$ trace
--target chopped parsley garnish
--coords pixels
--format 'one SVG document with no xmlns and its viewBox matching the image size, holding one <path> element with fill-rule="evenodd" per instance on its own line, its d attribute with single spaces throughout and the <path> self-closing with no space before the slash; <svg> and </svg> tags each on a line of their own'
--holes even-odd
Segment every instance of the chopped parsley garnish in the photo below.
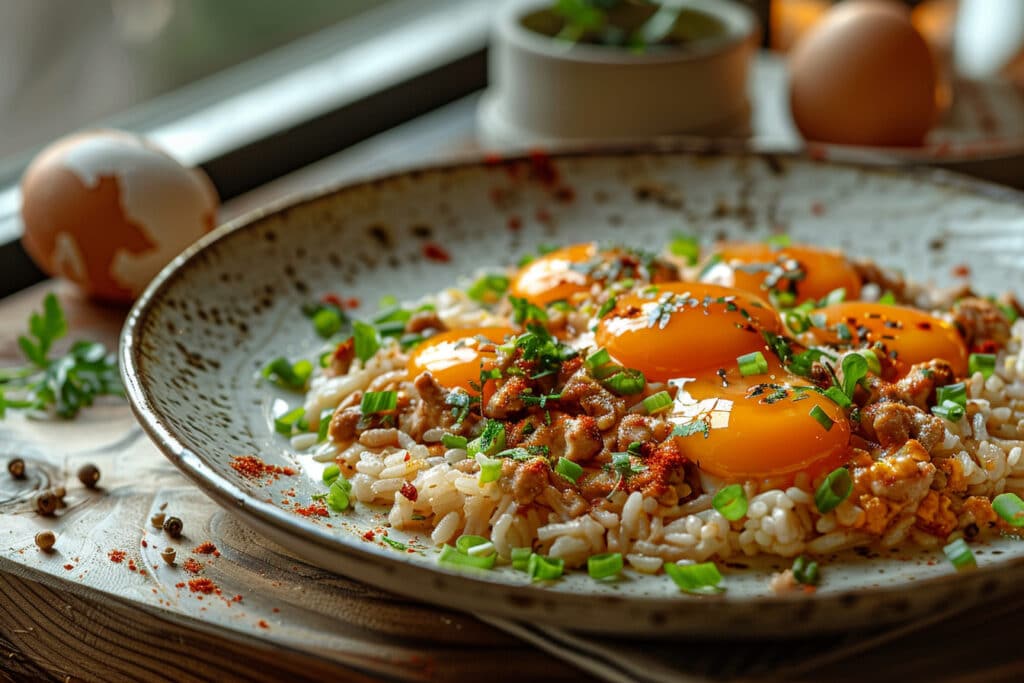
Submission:
<svg viewBox="0 0 1024 683">
<path fill-rule="evenodd" d="M 541 308 L 531 303 L 526 298 L 508 297 L 513 309 L 513 320 L 516 324 L 523 325 L 534 323 L 544 322 L 548 320 L 547 313 Z"/>
<path fill-rule="evenodd" d="M 703 434 L 704 438 L 709 438 L 710 426 L 706 419 L 699 419 L 688 423 L 675 425 L 672 431 L 671 436 L 686 437 L 696 434 Z"/>
<path fill-rule="evenodd" d="M 843 374 L 842 390 L 845 395 L 852 399 L 857 386 L 867 375 L 869 369 L 867 359 L 862 355 L 858 353 L 850 353 L 844 357 L 841 366 Z"/>
<path fill-rule="evenodd" d="M 617 490 L 623 481 L 628 481 L 631 476 L 643 472 L 647 470 L 647 465 L 635 464 L 632 461 L 632 455 L 628 452 L 616 452 L 612 454 L 612 459 L 610 464 L 604 467 L 616 473 L 616 480 L 609 495 Z"/>
<path fill-rule="evenodd" d="M 446 395 L 446 404 L 453 406 L 452 411 L 456 425 L 460 425 L 468 416 L 472 406 L 480 401 L 479 397 L 472 396 L 467 392 L 461 389 L 457 389 Z"/>
<path fill-rule="evenodd" d="M 506 441 L 505 427 L 503 423 L 497 420 L 489 420 L 484 427 L 479 437 L 469 442 L 467 446 L 469 454 L 472 456 L 481 453 L 488 456 L 493 456 L 504 449 Z"/>
</svg>

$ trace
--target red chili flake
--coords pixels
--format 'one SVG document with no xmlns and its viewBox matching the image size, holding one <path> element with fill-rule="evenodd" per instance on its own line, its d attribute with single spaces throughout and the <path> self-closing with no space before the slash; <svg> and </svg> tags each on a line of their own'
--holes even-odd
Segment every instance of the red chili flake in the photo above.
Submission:
<svg viewBox="0 0 1024 683">
<path fill-rule="evenodd" d="M 450 254 L 442 247 L 435 243 L 429 242 L 424 244 L 422 249 L 424 256 L 428 259 L 433 261 L 445 263 L 451 260 Z"/>
<path fill-rule="evenodd" d="M 405 453 L 404 462 L 408 462 L 411 458 L 411 456 L 407 451 L 406 455 Z"/>
<path fill-rule="evenodd" d="M 411 482 L 405 481 L 400 489 L 400 493 L 411 502 L 415 502 L 418 497 L 418 490 Z"/>
<path fill-rule="evenodd" d="M 186 584 L 184 582 L 180 582 L 175 584 L 175 587 L 181 589 L 179 588 L 184 588 Z"/>
<path fill-rule="evenodd" d="M 953 276 L 963 278 L 967 278 L 971 276 L 971 271 L 969 267 L 965 264 L 960 264 L 952 267 L 952 272 Z"/>
<path fill-rule="evenodd" d="M 258 457 L 250 455 L 243 456 L 234 456 L 231 461 L 230 466 L 241 475 L 250 478 L 259 478 L 269 474 L 276 480 L 279 475 L 290 476 L 295 475 L 295 470 L 289 467 L 284 467 L 268 464 L 263 461 Z"/>
<path fill-rule="evenodd" d="M 507 222 L 507 228 L 511 231 L 517 231 L 521 229 L 522 225 L 522 221 L 520 217 L 514 215 L 508 217 Z"/>
<path fill-rule="evenodd" d="M 112 550 L 108 552 L 108 557 L 111 562 L 120 564 L 125 559 L 126 555 L 125 551 L 121 550 Z"/>
<path fill-rule="evenodd" d="M 359 298 L 355 297 L 350 297 L 345 301 L 346 308 L 350 309 L 355 309 L 360 307 L 361 303 Z"/>
<path fill-rule="evenodd" d="M 219 590 L 216 584 L 209 578 L 199 578 L 189 580 L 188 585 L 190 592 L 195 593 L 209 594 L 214 593 L 219 594 Z"/>
<path fill-rule="evenodd" d="M 217 553 L 217 549 L 215 545 L 210 541 L 206 541 L 193 548 L 193 553 L 208 555 Z"/>
<path fill-rule="evenodd" d="M 234 602 L 239 603 L 243 601 L 243 597 L 241 594 L 237 594 L 239 595 L 236 595 L 231 599 L 233 603 Z"/>
<path fill-rule="evenodd" d="M 825 206 L 820 202 L 816 201 L 811 203 L 811 213 L 816 216 L 820 216 L 824 215 L 826 211 Z"/>
<path fill-rule="evenodd" d="M 987 339 L 975 344 L 974 347 L 973 352 L 978 353 L 993 354 L 998 352 L 1000 347 L 993 339 Z"/>
<path fill-rule="evenodd" d="M 142 576 L 146 576 L 147 574 L 147 570 L 146 570 L 142 569 L 144 570 L 139 570 L 139 574 Z"/>
<path fill-rule="evenodd" d="M 196 574 L 200 572 L 203 568 L 202 564 L 197 561 L 193 558 L 188 558 L 182 565 L 183 569 L 188 573 L 192 574 Z"/>
<path fill-rule="evenodd" d="M 272 608 L 272 612 L 274 613 L 278 613 L 280 612 L 280 608 L 274 607 L 276 608 Z"/>
<path fill-rule="evenodd" d="M 73 569 L 74 567 L 74 565 L 70 564 L 65 564 L 63 567 L 64 569 L 69 571 Z"/>
<path fill-rule="evenodd" d="M 148 548 L 148 543 L 147 541 L 143 539 L 141 542 L 141 546 L 144 548 Z"/>
<path fill-rule="evenodd" d="M 362 536 L 365 540 L 372 541 L 376 538 L 373 531 L 371 530 L 367 530 Z"/>
<path fill-rule="evenodd" d="M 129 559 L 128 564 L 127 566 L 129 570 L 133 572 L 137 571 L 137 567 L 133 559 Z"/>
<path fill-rule="evenodd" d="M 269 627 L 268 623 L 264 620 L 260 620 L 258 624 L 259 627 L 265 629 L 269 629 Z"/>
<path fill-rule="evenodd" d="M 337 294 L 331 293 L 325 293 L 320 300 L 322 304 L 334 306 L 339 309 L 344 309 L 345 305 L 342 299 Z"/>
<path fill-rule="evenodd" d="M 297 506 L 294 508 L 294 512 L 304 517 L 328 517 L 329 515 L 327 508 L 322 502 L 314 502 L 305 507 Z"/>
</svg>

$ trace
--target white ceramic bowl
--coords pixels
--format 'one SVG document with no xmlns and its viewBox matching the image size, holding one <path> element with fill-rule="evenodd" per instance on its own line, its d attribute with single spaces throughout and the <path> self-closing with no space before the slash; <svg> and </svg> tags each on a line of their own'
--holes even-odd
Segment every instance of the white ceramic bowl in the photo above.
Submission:
<svg viewBox="0 0 1024 683">
<path fill-rule="evenodd" d="M 717 17 L 727 27 L 723 37 L 700 41 L 689 47 L 655 49 L 641 55 L 624 49 L 582 44 L 570 45 L 530 30 L 522 24 L 523 16 L 551 5 L 551 0 L 509 0 L 497 14 L 491 46 L 490 65 L 491 91 L 482 99 L 478 120 L 482 141 L 489 146 L 514 146 L 574 140 L 611 140 L 677 134 L 716 136 L 745 136 L 748 132 L 750 108 L 747 95 L 747 72 L 761 33 L 756 18 L 748 8 L 730 0 L 683 0 L 685 5 Z"/>
</svg>

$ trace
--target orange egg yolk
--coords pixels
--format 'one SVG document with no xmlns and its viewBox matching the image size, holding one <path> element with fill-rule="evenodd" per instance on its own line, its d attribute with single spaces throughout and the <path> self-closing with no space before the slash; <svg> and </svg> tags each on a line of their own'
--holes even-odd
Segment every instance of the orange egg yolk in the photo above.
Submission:
<svg viewBox="0 0 1024 683">
<path fill-rule="evenodd" d="M 479 384 L 482 363 L 494 359 L 497 355 L 492 345 L 502 343 L 509 336 L 517 334 L 515 329 L 503 327 L 485 327 L 453 330 L 435 335 L 417 346 L 410 356 L 407 366 L 410 377 L 415 377 L 428 370 L 439 384 L 450 389 L 461 388 L 473 394 L 479 393 L 470 383 Z M 480 338 L 485 339 L 492 343 L 482 342 Z"/>
<path fill-rule="evenodd" d="M 598 251 L 595 243 L 585 243 L 562 248 L 535 259 L 518 271 L 510 283 L 510 295 L 526 299 L 535 305 L 542 306 L 558 300 L 567 300 L 574 294 L 588 291 L 592 283 L 587 274 L 573 269 L 573 265 L 584 263 L 594 258 Z"/>
<path fill-rule="evenodd" d="M 707 370 L 711 372 L 736 366 L 738 357 L 766 347 L 761 331 L 782 332 L 782 326 L 775 311 L 761 299 L 744 292 L 712 284 L 675 282 L 658 285 L 643 292 L 618 297 L 615 308 L 600 320 L 596 333 L 596 344 L 607 349 L 612 358 L 626 367 L 641 370 L 649 380 L 662 381 Z"/>
<path fill-rule="evenodd" d="M 827 306 L 815 312 L 825 314 L 826 327 L 811 327 L 801 338 L 807 344 L 821 344 L 863 346 L 881 342 L 905 371 L 911 365 L 937 359 L 945 360 L 951 365 L 957 376 L 965 376 L 968 370 L 968 350 L 954 324 L 918 310 L 901 306 L 852 301 Z"/>
<path fill-rule="evenodd" d="M 789 293 L 795 295 L 794 304 L 823 298 L 835 289 L 844 288 L 847 300 L 859 298 L 861 287 L 861 278 L 840 252 L 801 245 L 778 248 L 762 243 L 735 243 L 724 245 L 715 252 L 720 261 L 710 266 L 701 276 L 702 281 L 733 287 L 764 296 L 768 292 Z"/>
<path fill-rule="evenodd" d="M 734 480 L 784 477 L 807 471 L 812 477 L 842 465 L 849 448 L 850 425 L 842 409 L 828 398 L 812 390 L 799 378 L 776 372 L 737 381 L 730 376 L 728 387 L 722 387 L 720 380 L 700 379 L 686 383 L 677 395 L 670 421 L 691 426 L 689 436 L 676 437 L 680 452 L 702 469 L 715 476 Z"/>
</svg>

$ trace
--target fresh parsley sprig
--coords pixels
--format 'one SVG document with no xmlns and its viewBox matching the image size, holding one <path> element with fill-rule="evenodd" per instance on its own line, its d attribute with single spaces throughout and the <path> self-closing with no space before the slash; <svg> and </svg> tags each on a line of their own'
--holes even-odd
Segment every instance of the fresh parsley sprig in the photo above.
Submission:
<svg viewBox="0 0 1024 683">
<path fill-rule="evenodd" d="M 18 337 L 18 345 L 29 364 L 23 367 L 0 370 L 0 418 L 4 417 L 7 409 L 17 409 L 43 413 L 51 411 L 61 418 L 74 418 L 80 410 L 93 404 L 96 397 L 108 395 L 124 397 L 123 390 L 118 373 L 115 357 L 100 343 L 82 340 L 74 343 L 65 355 L 55 358 L 49 356 L 55 342 L 66 336 L 68 328 L 64 313 L 55 295 L 51 293 L 44 299 L 42 311 L 31 313 L 28 333 Z"/>
</svg>

